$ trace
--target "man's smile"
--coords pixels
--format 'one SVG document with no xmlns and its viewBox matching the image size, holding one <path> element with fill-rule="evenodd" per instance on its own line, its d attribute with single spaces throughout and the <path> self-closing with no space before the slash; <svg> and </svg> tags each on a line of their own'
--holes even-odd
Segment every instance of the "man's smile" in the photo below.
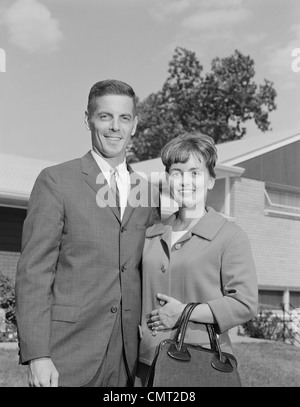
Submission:
<svg viewBox="0 0 300 407">
<path fill-rule="evenodd" d="M 114 143 L 116 143 L 122 140 L 123 138 L 121 136 L 113 135 L 106 135 L 104 136 L 107 141 Z"/>
</svg>

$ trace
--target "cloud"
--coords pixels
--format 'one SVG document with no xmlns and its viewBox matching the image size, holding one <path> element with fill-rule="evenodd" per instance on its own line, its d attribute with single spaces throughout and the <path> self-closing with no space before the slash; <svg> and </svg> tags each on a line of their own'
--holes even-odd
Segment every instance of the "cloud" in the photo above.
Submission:
<svg viewBox="0 0 300 407">
<path fill-rule="evenodd" d="M 223 1 L 225 0 L 200 0 L 200 3 L 203 8 L 212 8 L 210 9 L 217 8 L 221 8 L 238 7 L 242 6 L 243 0 L 226 0 L 226 2 Z"/>
<path fill-rule="evenodd" d="M 156 0 L 151 0 L 151 4 L 150 13 L 158 22 L 165 22 L 175 16 L 180 16 L 184 12 L 190 8 L 193 0 L 168 0 L 160 1 L 162 0 L 154 1 Z"/>
<path fill-rule="evenodd" d="M 10 42 L 25 51 L 32 53 L 36 52 L 43 53 L 52 52 L 57 50 L 63 37 L 62 33 L 60 30 L 58 20 L 52 17 L 50 12 L 46 6 L 41 4 L 36 0 L 17 0 L 12 5 L 7 8 L 3 14 L 2 21 L 8 29 Z"/>
<path fill-rule="evenodd" d="M 237 22 L 240 22 L 247 18 L 250 14 L 249 10 L 244 7 L 244 0 L 165 0 L 151 0 L 151 7 L 149 10 L 152 16 L 158 21 L 163 23 L 176 17 L 181 21 L 181 27 L 199 31 L 209 29 L 215 29 L 215 24 L 220 24 L 223 26 L 228 26 Z M 150 8 L 150 3 L 147 4 Z"/>
<path fill-rule="evenodd" d="M 182 20 L 181 25 L 185 28 L 195 31 L 219 30 L 220 28 L 227 27 L 231 27 L 234 23 L 239 23 L 248 18 L 250 12 L 247 10 L 242 8 L 229 10 L 224 8 L 225 9 L 205 10 L 201 11 Z"/>
<path fill-rule="evenodd" d="M 266 38 L 266 34 L 262 33 L 247 33 L 249 34 L 245 34 L 244 39 L 245 44 L 250 45 L 256 45 L 260 43 Z"/>
<path fill-rule="evenodd" d="M 166 0 L 151 0 L 151 9 L 150 2 L 147 3 L 148 9 L 152 16 L 160 23 L 165 24 L 171 21 L 176 28 L 172 43 L 188 46 L 192 46 L 200 52 L 207 53 L 207 48 L 214 46 L 221 40 L 224 48 L 232 48 L 232 44 L 236 43 L 236 27 L 240 26 L 253 16 L 253 12 L 249 7 L 249 3 L 244 0 Z M 249 38 L 249 42 L 254 41 L 254 38 Z"/>
</svg>

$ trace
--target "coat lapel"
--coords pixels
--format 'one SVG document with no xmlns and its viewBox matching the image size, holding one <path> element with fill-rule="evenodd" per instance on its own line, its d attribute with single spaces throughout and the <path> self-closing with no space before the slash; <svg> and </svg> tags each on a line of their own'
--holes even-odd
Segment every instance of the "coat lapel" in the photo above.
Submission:
<svg viewBox="0 0 300 407">
<path fill-rule="evenodd" d="M 148 185 L 148 181 L 140 176 L 135 172 L 133 170 L 131 166 L 127 163 L 127 168 L 129 172 L 130 176 L 130 189 L 128 197 L 127 205 L 125 209 L 122 221 L 122 225 L 125 225 L 130 219 L 132 215 L 135 208 L 141 205 L 145 204 L 143 199 L 147 190 Z"/>
<path fill-rule="evenodd" d="M 109 207 L 119 221 L 120 223 L 120 216 L 119 211 L 116 207 L 114 203 L 114 197 L 104 176 L 96 162 L 89 151 L 86 155 L 81 158 L 81 162 L 82 172 L 85 176 L 85 180 L 89 186 L 93 189 L 96 194 L 95 200 L 96 198 L 99 207 Z"/>
</svg>

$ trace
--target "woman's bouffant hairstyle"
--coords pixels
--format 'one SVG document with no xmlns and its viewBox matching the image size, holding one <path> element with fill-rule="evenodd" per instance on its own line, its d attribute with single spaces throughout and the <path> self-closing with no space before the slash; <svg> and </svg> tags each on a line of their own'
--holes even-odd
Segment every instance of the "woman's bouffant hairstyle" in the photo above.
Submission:
<svg viewBox="0 0 300 407">
<path fill-rule="evenodd" d="M 171 166 L 176 163 L 186 163 L 192 154 L 200 161 L 204 158 L 206 166 L 211 177 L 216 178 L 216 175 L 214 170 L 217 159 L 217 150 L 213 138 L 199 132 L 197 133 L 188 133 L 178 136 L 167 143 L 162 150 L 161 157 L 167 173 Z"/>
<path fill-rule="evenodd" d="M 130 97 L 133 101 L 134 105 L 134 111 L 136 111 L 136 96 L 134 91 L 132 87 L 126 83 L 121 81 L 112 79 L 100 81 L 93 85 L 89 93 L 88 100 L 88 105 L 87 109 L 89 113 L 92 113 L 94 108 L 94 100 L 98 97 L 109 95 L 121 95 Z"/>
</svg>

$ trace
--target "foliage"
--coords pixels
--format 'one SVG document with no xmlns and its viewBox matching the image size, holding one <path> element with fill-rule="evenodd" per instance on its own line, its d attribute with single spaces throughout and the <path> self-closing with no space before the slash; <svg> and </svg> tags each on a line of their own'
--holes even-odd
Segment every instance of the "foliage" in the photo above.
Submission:
<svg viewBox="0 0 300 407">
<path fill-rule="evenodd" d="M 233 55 L 226 58 L 215 58 L 211 65 L 211 72 L 203 74 L 203 68 L 197 59 L 196 54 L 183 48 L 177 47 L 172 59 L 169 64 L 168 76 L 161 90 L 148 96 L 144 101 L 138 103 L 139 113 L 139 123 L 137 131 L 131 142 L 128 158 L 130 162 L 159 157 L 162 146 L 174 137 L 185 132 L 201 131 L 213 137 L 216 143 L 243 138 L 246 133 L 245 123 L 253 119 L 260 130 L 265 131 L 271 129 L 267 114 L 276 108 L 275 102 L 276 94 L 272 82 L 265 80 L 263 85 L 257 85 L 254 81 L 255 72 L 254 67 L 254 61 L 249 57 L 236 50 Z"/>
<path fill-rule="evenodd" d="M 287 342 L 293 344 L 296 338 L 297 332 L 292 329 L 290 325 L 285 321 L 283 317 L 273 313 L 272 311 L 260 311 L 256 317 L 242 325 L 245 334 L 253 338 L 267 339 L 271 340 Z"/>
<path fill-rule="evenodd" d="M 16 323 L 15 306 L 15 293 L 13 280 L 7 276 L 5 276 L 1 271 L 0 273 L 0 308 L 4 309 L 6 313 L 6 320 L 10 323 L 15 325 Z"/>
<path fill-rule="evenodd" d="M 18 340 L 17 328 L 15 324 L 11 323 L 7 323 L 6 326 L 6 331 L 4 332 L 0 332 L 0 342 L 17 342 Z"/>
</svg>

